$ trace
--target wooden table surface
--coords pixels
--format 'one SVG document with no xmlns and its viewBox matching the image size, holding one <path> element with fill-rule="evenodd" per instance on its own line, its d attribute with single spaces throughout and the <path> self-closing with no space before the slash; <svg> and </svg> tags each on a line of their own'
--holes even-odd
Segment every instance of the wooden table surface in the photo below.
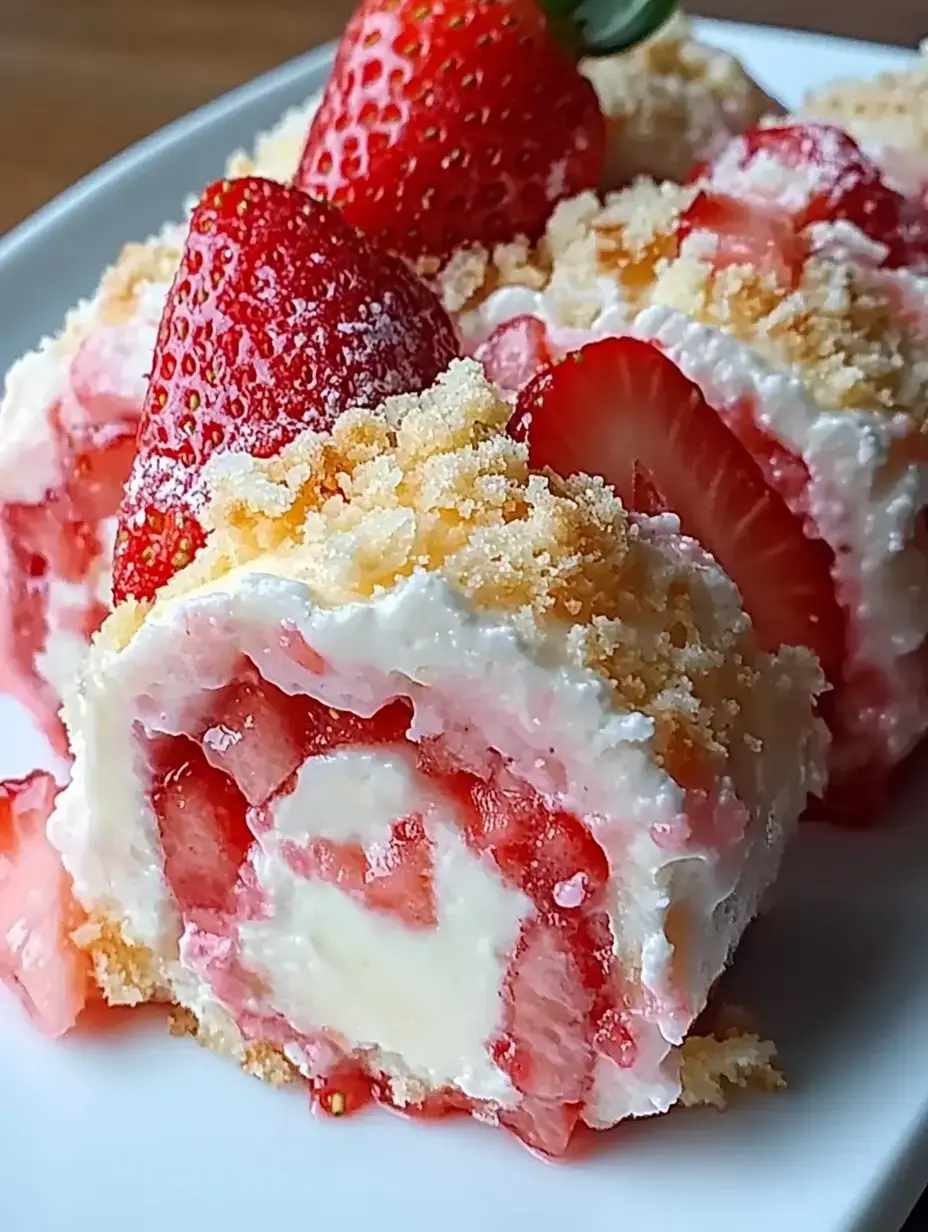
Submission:
<svg viewBox="0 0 928 1232">
<path fill-rule="evenodd" d="M 1 0 L 0 15 L 0 233 L 114 153 L 203 102 L 338 33 L 353 0 L 153 0 Z M 927 0 L 883 0 L 878 4 L 851 5 L 843 0 L 719 0 L 702 0 L 700 11 L 713 16 L 812 28 L 824 32 L 912 45 L 928 30 Z"/>
</svg>

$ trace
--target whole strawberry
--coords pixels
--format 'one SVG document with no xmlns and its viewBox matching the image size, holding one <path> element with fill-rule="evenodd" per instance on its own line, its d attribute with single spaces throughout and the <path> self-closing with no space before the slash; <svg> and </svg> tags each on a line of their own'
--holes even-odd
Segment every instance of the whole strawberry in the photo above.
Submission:
<svg viewBox="0 0 928 1232">
<path fill-rule="evenodd" d="M 468 242 L 489 245 L 523 236 L 538 238 L 556 202 L 597 185 L 604 157 L 605 125 L 593 87 L 578 72 L 575 58 L 554 39 L 549 22 L 534 0 L 362 0 L 343 36 L 324 98 L 311 128 L 295 183 L 309 193 L 339 205 L 349 221 L 409 258 L 441 258 Z"/>
<path fill-rule="evenodd" d="M 387 396 L 425 389 L 458 353 L 453 326 L 433 293 L 401 260 L 375 248 L 333 209 L 295 189 L 257 178 L 218 182 L 207 189 L 193 214 L 181 263 L 160 324 L 139 431 L 138 448 L 121 509 L 114 561 L 114 599 L 149 597 L 192 558 L 205 539 L 198 517 L 204 498 L 199 479 L 204 462 L 217 450 L 243 451 L 260 458 L 273 455 L 305 429 L 327 430 L 342 411 L 353 406 L 374 407 Z"/>
</svg>

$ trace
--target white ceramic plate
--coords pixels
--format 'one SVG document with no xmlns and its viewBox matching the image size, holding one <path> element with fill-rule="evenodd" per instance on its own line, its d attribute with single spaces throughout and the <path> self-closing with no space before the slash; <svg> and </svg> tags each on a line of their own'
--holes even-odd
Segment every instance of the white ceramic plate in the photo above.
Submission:
<svg viewBox="0 0 928 1232">
<path fill-rule="evenodd" d="M 806 831 L 792 851 L 776 907 L 747 937 L 732 980 L 732 995 L 755 1010 L 779 1044 L 792 1087 L 786 1095 L 744 1100 L 726 1116 L 697 1111 L 639 1123 L 606 1136 L 596 1156 L 575 1165 L 545 1166 L 504 1135 L 469 1122 L 413 1123 L 380 1111 L 338 1122 L 314 1120 L 303 1094 L 273 1092 L 187 1042 L 170 1040 L 159 1023 L 106 1038 L 76 1037 L 54 1045 L 31 1033 L 10 999 L 0 999 L 0 1228 L 5 1232 L 162 1231 L 197 1232 L 311 1228 L 462 1232 L 490 1229 L 549 1232 L 586 1227 L 621 1232 L 856 1232 L 898 1229 L 928 1177 L 928 833 L 921 814 L 928 787 L 928 764 L 899 796 L 894 830 L 864 837 Z M 59 323 L 66 308 L 91 286 L 123 241 L 143 236 L 177 213 L 181 198 L 219 173 L 226 154 L 320 86 L 328 61 L 325 48 L 276 71 L 144 142 L 68 192 L 0 244 L 0 369 Z M 870 74 L 905 61 L 905 53 L 872 46 L 708 22 L 710 37 L 741 55 L 769 89 L 793 104 L 805 88 L 835 75 Z M 21 713 L 0 703 L 0 774 L 24 772 L 42 753 Z"/>
</svg>

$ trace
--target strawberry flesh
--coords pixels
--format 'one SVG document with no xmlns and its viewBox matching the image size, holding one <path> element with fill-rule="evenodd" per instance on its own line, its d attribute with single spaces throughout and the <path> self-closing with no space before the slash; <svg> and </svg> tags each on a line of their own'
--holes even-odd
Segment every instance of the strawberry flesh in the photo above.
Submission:
<svg viewBox="0 0 928 1232">
<path fill-rule="evenodd" d="M 284 854 L 294 871 L 307 878 L 317 877 L 337 887 L 372 911 L 392 914 L 410 928 L 435 928 L 438 922 L 434 889 L 434 858 L 431 844 L 421 818 L 411 817 L 393 822 L 389 843 L 367 850 L 358 842 L 336 842 L 325 838 L 312 841 L 306 849 L 284 843 Z"/>
<path fill-rule="evenodd" d="M 421 774 L 454 801 L 462 836 L 477 858 L 492 861 L 505 881 L 532 903 L 500 989 L 500 1025 L 486 1046 L 521 1095 L 518 1109 L 501 1111 L 499 1118 L 532 1148 L 550 1156 L 564 1153 L 592 1082 L 597 1056 L 621 1054 L 621 1064 L 632 1064 L 635 1044 L 615 1024 L 611 931 L 602 906 L 609 870 L 605 853 L 586 825 L 574 816 L 551 808 L 527 785 L 511 777 L 500 762 L 482 778 L 462 769 L 441 737 L 408 745 Z M 259 675 L 249 660 L 242 660 L 233 682 L 211 695 L 184 735 L 155 737 L 144 741 L 152 771 L 152 799 L 163 846 L 165 875 L 190 931 L 191 953 L 201 953 L 217 996 L 252 1013 L 261 984 L 238 960 L 236 923 L 264 919 L 267 909 L 249 857 L 256 835 L 264 837 L 273 827 L 272 803 L 294 789 L 298 764 L 349 747 L 395 747 L 406 740 L 412 714 L 408 703 L 397 698 L 368 718 L 332 708 L 305 695 L 287 695 Z M 434 848 L 423 816 L 396 817 L 387 841 L 369 845 L 317 836 L 304 845 L 281 838 L 279 852 L 297 875 L 330 883 L 369 911 L 389 915 L 412 930 L 430 930 L 440 925 Z M 354 1111 L 372 1097 L 383 1103 L 395 1103 L 389 1082 L 331 1044 L 312 1084 L 316 1104 L 332 1116 Z M 422 1104 L 403 1108 L 417 1116 L 439 1116 L 480 1109 L 480 1103 L 451 1088 L 430 1092 Z M 322 660 L 303 641 L 300 653 L 318 667 Z M 295 643 L 295 630 L 285 629 L 288 644 Z"/>
<path fill-rule="evenodd" d="M 372 247 L 332 209 L 294 189 L 255 177 L 212 184 L 194 211 L 181 263 L 161 320 L 138 438 L 138 448 L 122 507 L 114 561 L 114 597 L 147 599 L 195 554 L 205 539 L 198 518 L 204 497 L 199 474 L 210 455 L 223 449 L 270 457 L 306 429 L 328 430 L 342 411 L 353 406 L 376 407 L 386 396 L 425 389 L 458 353 L 453 327 L 435 296 L 401 261 Z"/>
<path fill-rule="evenodd" d="M 662 505 L 679 515 L 682 530 L 711 552 L 738 587 L 762 648 L 773 651 L 784 645 L 804 645 L 813 650 L 830 680 L 839 679 L 845 656 L 845 624 L 832 579 L 833 554 L 824 542 L 807 536 L 800 521 L 766 482 L 761 468 L 699 391 L 665 355 L 651 345 L 631 338 L 610 338 L 588 345 L 538 376 L 521 394 L 509 429 L 517 439 L 527 439 L 531 464 L 569 474 L 580 472 L 603 476 L 627 506 L 633 509 L 642 474 L 650 490 L 660 494 Z"/>
<path fill-rule="evenodd" d="M 56 1038 L 73 1027 L 88 997 L 90 978 L 88 959 L 71 940 L 71 933 L 83 922 L 83 914 L 73 896 L 71 880 L 44 832 L 58 789 L 51 776 L 39 770 L 23 780 L 0 783 L 0 979 L 17 996 L 36 1025 L 45 1033 Z"/>
<path fill-rule="evenodd" d="M 510 319 L 498 326 L 490 336 L 475 349 L 474 358 L 483 365 L 486 376 L 507 396 L 515 396 L 553 357 L 547 339 L 545 324 L 535 316 L 521 315 Z"/>
<path fill-rule="evenodd" d="M 463 244 L 489 245 L 541 234 L 555 202 L 597 185 L 605 153 L 605 123 L 592 85 L 578 73 L 575 61 L 554 40 L 536 0 L 447 0 L 427 6 L 416 0 L 362 0 L 343 34 L 322 103 L 312 123 L 296 179 L 297 186 L 340 207 L 348 220 L 408 258 L 444 257 Z"/>
<path fill-rule="evenodd" d="M 795 287 L 803 264 L 805 247 L 789 214 L 782 210 L 749 205 L 732 197 L 701 191 L 684 212 L 677 229 L 678 238 L 682 241 L 693 232 L 710 232 L 716 239 L 710 259 L 714 268 L 720 270 L 733 265 L 749 265 L 762 275 L 770 275 L 778 286 L 788 290 Z"/>
<path fill-rule="evenodd" d="M 928 265 L 928 211 L 923 204 L 892 189 L 884 181 L 880 168 L 845 132 L 828 124 L 802 123 L 754 129 L 738 137 L 691 177 L 705 181 L 717 192 L 737 195 L 742 201 L 788 213 L 797 232 L 814 223 L 848 221 L 865 235 L 887 247 L 886 268 Z M 785 173 L 780 181 L 776 173 Z"/>
</svg>

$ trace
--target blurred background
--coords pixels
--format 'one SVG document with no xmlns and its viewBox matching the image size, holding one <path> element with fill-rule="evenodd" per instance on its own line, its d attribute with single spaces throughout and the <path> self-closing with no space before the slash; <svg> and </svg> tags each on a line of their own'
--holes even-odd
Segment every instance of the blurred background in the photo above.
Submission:
<svg viewBox="0 0 928 1232">
<path fill-rule="evenodd" d="M 0 0 L 0 234 L 112 154 L 198 105 L 317 44 L 336 36 L 354 4 L 350 0 L 101 0 Z M 826 33 L 913 46 L 928 33 L 928 0 L 885 0 L 853 6 L 845 0 L 694 0 L 703 15 L 809 29 Z"/>
</svg>

